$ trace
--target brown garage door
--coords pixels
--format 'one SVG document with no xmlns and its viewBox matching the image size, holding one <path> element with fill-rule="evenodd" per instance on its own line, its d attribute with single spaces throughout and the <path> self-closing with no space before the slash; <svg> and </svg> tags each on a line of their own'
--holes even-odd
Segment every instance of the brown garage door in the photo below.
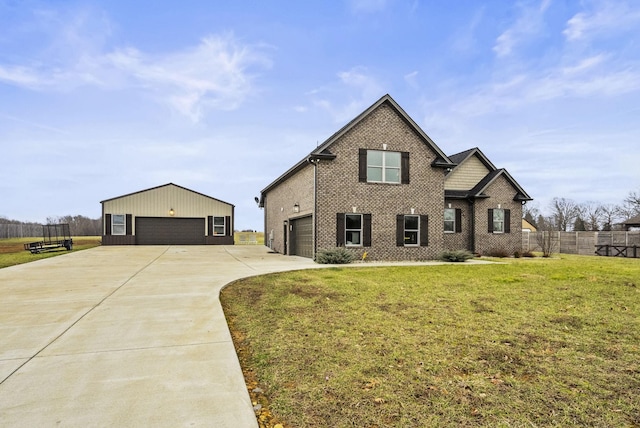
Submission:
<svg viewBox="0 0 640 428">
<path fill-rule="evenodd" d="M 313 257 L 313 229 L 312 216 L 304 217 L 299 219 L 291 220 L 291 247 L 290 254 L 311 258 Z"/>
<path fill-rule="evenodd" d="M 135 223 L 136 245 L 204 245 L 205 241 L 205 218 L 167 218 L 145 217 L 136 217 Z"/>
</svg>

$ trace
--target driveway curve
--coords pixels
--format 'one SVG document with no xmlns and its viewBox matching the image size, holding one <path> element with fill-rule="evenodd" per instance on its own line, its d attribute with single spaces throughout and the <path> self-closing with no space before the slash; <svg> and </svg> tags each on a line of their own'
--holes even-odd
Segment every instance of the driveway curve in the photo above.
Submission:
<svg viewBox="0 0 640 428">
<path fill-rule="evenodd" d="M 68 254 L 0 270 L 0 424 L 4 426 L 72 427 L 103 426 L 163 426 L 258 427 L 219 299 L 219 291 L 229 282 L 245 277 L 274 272 L 321 267 L 309 259 L 271 254 L 264 246 L 150 246 L 146 247 L 106 246 Z"/>
</svg>

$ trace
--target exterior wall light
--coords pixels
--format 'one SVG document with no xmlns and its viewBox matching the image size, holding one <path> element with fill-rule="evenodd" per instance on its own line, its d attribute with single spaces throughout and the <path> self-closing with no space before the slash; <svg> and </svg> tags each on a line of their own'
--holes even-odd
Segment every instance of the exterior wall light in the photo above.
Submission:
<svg viewBox="0 0 640 428">
<path fill-rule="evenodd" d="M 174 216 L 175 214 L 175 212 L 173 208 L 170 208 L 169 212 L 169 216 Z"/>
<path fill-rule="evenodd" d="M 293 207 L 294 214 L 295 213 L 299 213 L 300 209 L 300 207 L 298 203 L 295 203 Z"/>
</svg>

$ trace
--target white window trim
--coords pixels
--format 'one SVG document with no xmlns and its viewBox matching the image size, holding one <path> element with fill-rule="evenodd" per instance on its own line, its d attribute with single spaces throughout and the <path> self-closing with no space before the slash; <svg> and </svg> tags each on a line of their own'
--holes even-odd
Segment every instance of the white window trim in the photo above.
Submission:
<svg viewBox="0 0 640 428">
<path fill-rule="evenodd" d="M 418 215 L 405 215 L 404 218 L 404 242 L 405 240 L 404 246 L 407 247 L 419 247 L 420 245 L 420 216 Z M 407 229 L 406 226 L 406 218 L 409 217 L 416 217 L 417 219 L 417 229 Z M 408 244 L 406 243 L 407 239 L 407 231 L 412 232 L 416 232 L 416 243 L 414 244 Z"/>
<path fill-rule="evenodd" d="M 362 214 L 352 213 L 354 214 L 350 214 L 346 213 L 345 216 L 345 234 L 344 239 L 345 247 L 363 247 L 363 225 L 364 219 Z M 360 229 L 352 229 L 347 227 L 347 216 L 360 216 Z M 348 232 L 352 232 L 357 230 L 360 234 L 360 241 L 358 244 L 348 243 L 347 236 Z"/>
<path fill-rule="evenodd" d="M 401 184 L 402 180 L 402 157 L 401 152 L 391 151 L 371 150 L 367 150 L 367 182 L 372 183 L 397 184 Z M 377 152 L 382 153 L 382 165 L 371 165 L 371 167 L 380 168 L 382 169 L 382 181 L 370 180 L 368 172 L 370 166 L 369 161 L 369 152 Z M 391 153 L 397 154 L 400 158 L 400 166 L 396 167 L 386 167 L 386 156 Z M 386 173 L 387 169 L 391 169 L 398 170 L 398 181 L 388 181 L 386 178 L 387 174 Z"/>
<path fill-rule="evenodd" d="M 452 230 L 446 230 L 446 227 L 443 226 L 445 230 L 444 229 L 444 233 L 448 234 L 452 234 L 456 233 L 456 213 L 455 208 L 445 208 L 445 212 L 448 211 L 452 211 L 453 213 L 453 220 L 444 220 L 444 222 L 445 226 L 447 222 L 451 222 L 453 226 Z"/>
<path fill-rule="evenodd" d="M 111 234 L 114 235 L 126 235 L 126 215 L 122 214 L 112 214 L 111 219 Z M 122 219 L 122 223 L 116 223 L 115 221 L 116 217 L 121 217 Z M 122 232 L 120 232 L 116 233 L 116 226 L 122 227 Z"/>
<path fill-rule="evenodd" d="M 226 218 L 223 216 L 213 216 L 212 226 L 213 228 L 212 235 L 215 236 L 225 236 L 226 228 Z M 221 225 L 223 229 L 222 233 L 216 233 L 216 227 L 220 227 Z M 216 224 L 216 219 L 219 219 L 222 218 L 222 225 L 218 224 Z"/>
</svg>

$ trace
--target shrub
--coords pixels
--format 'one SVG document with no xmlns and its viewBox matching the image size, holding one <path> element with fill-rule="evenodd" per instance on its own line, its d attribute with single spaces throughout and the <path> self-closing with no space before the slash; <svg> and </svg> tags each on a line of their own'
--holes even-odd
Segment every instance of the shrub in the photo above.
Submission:
<svg viewBox="0 0 640 428">
<path fill-rule="evenodd" d="M 529 251 L 526 251 L 522 253 L 522 257 L 533 258 L 537 256 L 533 253 L 534 252 Z"/>
<path fill-rule="evenodd" d="M 469 251 L 463 250 L 449 250 L 441 253 L 438 258 L 439 260 L 449 262 L 464 262 L 475 257 Z"/>
<path fill-rule="evenodd" d="M 521 258 L 522 256 L 521 252 L 519 251 L 515 251 L 513 255 L 514 258 Z"/>
<path fill-rule="evenodd" d="M 490 250 L 489 249 L 485 255 L 489 257 L 506 258 L 510 256 L 510 254 L 506 249 L 502 248 L 495 248 Z"/>
<path fill-rule="evenodd" d="M 316 254 L 315 261 L 320 264 L 349 264 L 355 259 L 355 255 L 351 252 L 344 248 L 340 247 L 333 249 L 325 250 L 321 250 Z"/>
</svg>

